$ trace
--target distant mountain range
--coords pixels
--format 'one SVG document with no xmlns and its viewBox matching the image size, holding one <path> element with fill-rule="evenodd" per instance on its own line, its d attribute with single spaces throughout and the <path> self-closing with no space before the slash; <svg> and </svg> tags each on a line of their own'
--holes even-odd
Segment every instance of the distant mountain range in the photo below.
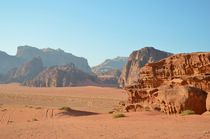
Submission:
<svg viewBox="0 0 210 139">
<path fill-rule="evenodd" d="M 113 59 L 107 59 L 102 63 L 96 66 L 91 69 L 86 59 L 82 57 L 78 57 L 71 54 L 72 53 L 67 53 L 60 49 L 55 50 L 50 48 L 40 49 L 34 47 L 28 46 L 20 46 L 17 48 L 17 52 L 15 56 L 8 55 L 7 53 L 0 51 L 0 83 L 18 82 L 24 84 L 28 86 L 45 87 L 49 87 L 53 86 L 57 87 L 70 86 L 93 85 L 108 86 L 113 86 L 117 87 L 120 84 L 122 87 L 135 81 L 135 78 L 139 75 L 138 71 L 146 64 L 150 62 L 156 62 L 173 54 L 166 52 L 158 50 L 152 47 L 146 47 L 139 50 L 135 51 L 131 54 L 129 58 L 125 57 L 117 57 Z"/>
<path fill-rule="evenodd" d="M 92 67 L 92 71 L 97 74 L 102 74 L 109 71 L 114 69 L 115 70 L 122 70 L 122 69 L 127 62 L 128 58 L 126 57 L 117 57 L 113 59 L 108 59 L 103 62 L 100 64 L 94 67 Z"/>
<path fill-rule="evenodd" d="M 69 86 L 67 87 L 74 86 L 95 85 L 97 85 L 104 84 L 98 80 L 96 76 L 86 73 L 76 68 L 74 64 L 68 64 L 66 65 L 58 66 L 54 66 L 46 69 L 39 73 L 36 77 L 31 80 L 24 82 L 24 84 L 28 86 L 41 87 L 64 87 Z"/>
<path fill-rule="evenodd" d="M 110 84 L 114 84 L 112 85 L 118 86 L 118 80 L 121 74 L 121 72 L 123 68 L 127 62 L 128 58 L 126 57 L 117 57 L 113 59 L 108 59 L 103 62 L 100 64 L 92 68 L 92 72 L 96 74 L 100 80 L 101 79 L 104 82 Z"/>
<path fill-rule="evenodd" d="M 92 72 L 90 67 L 86 59 L 82 57 L 78 57 L 71 54 L 72 53 L 67 53 L 60 49 L 55 50 L 50 48 L 40 49 L 25 45 L 27 46 L 20 46 L 17 48 L 17 52 L 15 56 L 8 55 L 8 54 L 0 50 L 0 82 L 3 83 L 18 82 L 30 86 L 42 87 L 59 86 L 65 86 L 90 85 L 102 85 L 118 86 L 118 79 L 121 73 L 121 70 L 127 61 L 127 58 L 122 57 L 118 57 L 114 59 L 107 60 L 97 67 L 95 67 L 97 73 Z M 101 75 L 107 75 L 102 77 L 100 79 Z"/>
<path fill-rule="evenodd" d="M 7 54 L 4 52 L 0 51 L 0 66 L 1 64 L 0 70 L 0 74 L 4 74 L 14 68 L 17 68 L 22 64 L 33 59 L 35 57 L 39 57 L 42 59 L 44 68 L 45 67 L 49 67 L 57 65 L 62 65 L 69 64 L 73 63 L 79 69 L 85 72 L 90 73 L 91 73 L 91 69 L 86 59 L 82 57 L 78 57 L 71 54 L 72 53 L 67 53 L 60 49 L 55 50 L 50 48 L 43 49 L 39 49 L 34 47 L 28 46 L 20 46 L 17 48 L 17 52 L 15 56 L 11 56 Z"/>
</svg>

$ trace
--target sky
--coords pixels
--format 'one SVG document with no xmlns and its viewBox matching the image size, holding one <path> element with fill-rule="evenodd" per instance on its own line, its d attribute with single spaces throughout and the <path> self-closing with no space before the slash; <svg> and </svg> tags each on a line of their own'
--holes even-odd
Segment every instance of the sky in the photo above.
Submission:
<svg viewBox="0 0 210 139">
<path fill-rule="evenodd" d="M 119 56 L 129 56 L 132 51 L 137 50 L 146 46 L 152 46 L 158 49 L 174 53 L 202 51 L 210 51 L 210 0 L 0 0 L 0 50 L 4 51 L 11 55 L 15 55 L 17 46 L 28 45 L 39 48 L 60 48 L 77 56 L 84 57 L 88 59 L 90 66 L 96 65 L 109 58 L 113 58 Z"/>
</svg>

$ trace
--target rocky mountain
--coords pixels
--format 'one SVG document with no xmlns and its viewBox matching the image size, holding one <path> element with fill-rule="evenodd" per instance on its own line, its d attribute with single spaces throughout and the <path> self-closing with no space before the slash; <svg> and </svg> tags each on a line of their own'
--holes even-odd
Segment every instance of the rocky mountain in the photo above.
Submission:
<svg viewBox="0 0 210 139">
<path fill-rule="evenodd" d="M 20 59 L 22 58 L 18 58 L 15 56 L 11 56 L 6 53 L 2 51 L 0 51 L 0 66 L 1 64 L 0 69 L 0 74 L 4 75 L 5 74 L 10 70 L 14 68 L 16 68 L 20 65 L 24 63 L 24 60 Z"/>
<path fill-rule="evenodd" d="M 90 85 L 94 85 L 98 83 L 97 77 L 84 72 L 75 67 L 74 64 L 67 64 L 69 65 L 64 65 L 51 67 L 44 70 L 32 80 L 25 82 L 24 84 L 28 86 L 41 87 L 66 87 L 75 86 Z"/>
<path fill-rule="evenodd" d="M 36 57 L 34 58 L 28 62 L 27 62 L 23 64 L 18 68 L 13 68 L 15 69 L 10 70 L 6 76 L 7 78 L 7 82 L 19 82 L 21 83 L 25 81 L 30 80 L 32 79 L 42 71 L 44 67 L 43 68 L 43 63 L 41 58 L 40 57 Z"/>
<path fill-rule="evenodd" d="M 111 69 L 106 72 L 104 72 L 96 76 L 103 82 L 103 84 L 109 85 L 115 87 L 119 87 L 118 80 L 121 74 L 121 70 L 115 69 Z"/>
<path fill-rule="evenodd" d="M 129 56 L 127 64 L 124 67 L 122 71 L 122 73 L 119 79 L 119 83 L 121 87 L 123 87 L 130 84 L 131 84 L 138 80 L 137 79 L 140 70 L 145 64 L 158 61 L 171 55 L 173 54 L 171 53 L 170 53 L 158 50 L 152 47 L 145 47 L 139 50 L 135 51 Z"/>
<path fill-rule="evenodd" d="M 43 61 L 43 63 L 45 67 L 49 67 L 57 65 L 62 65 L 69 64 L 73 63 L 77 68 L 85 72 L 90 73 L 91 73 L 91 69 L 88 64 L 88 61 L 84 58 L 75 56 L 70 53 L 67 53 L 60 49 L 55 50 L 50 48 L 40 49 L 34 47 L 26 46 L 19 46 L 17 50 L 17 52 L 16 57 L 27 61 L 35 57 L 40 57 Z"/>
<path fill-rule="evenodd" d="M 210 95 L 209 97 L 210 89 L 210 52 L 202 52 L 198 53 L 182 54 L 177 54 L 164 59 L 158 62 L 150 63 L 147 64 L 138 71 L 140 73 L 137 77 L 137 83 L 124 87 L 129 95 L 128 104 L 125 109 L 128 111 L 133 110 L 135 111 L 144 109 L 155 110 L 161 111 L 169 114 L 180 113 L 186 110 L 193 110 L 195 113 L 200 114 L 204 113 L 206 110 L 210 110 Z M 206 97 L 208 93 L 208 98 Z"/>
<path fill-rule="evenodd" d="M 96 74 L 100 80 L 106 84 L 109 84 L 113 86 L 117 87 L 119 86 L 118 82 L 121 72 L 122 69 L 127 62 L 128 57 L 117 57 L 113 59 L 108 59 L 103 62 L 103 63 L 96 66 L 92 68 L 92 72 Z"/>
<path fill-rule="evenodd" d="M 17 52 L 15 56 L 11 56 L 7 54 L 4 52 L 0 51 L 0 74 L 4 75 L 8 72 L 14 68 L 18 68 L 24 63 L 31 60 L 35 57 L 39 57 L 42 59 L 44 68 L 45 67 L 49 67 L 57 65 L 62 65 L 69 64 L 73 63 L 77 68 L 87 73 L 92 73 L 91 70 L 90 66 L 88 64 L 87 60 L 84 58 L 75 56 L 69 53 L 67 53 L 60 49 L 55 50 L 53 49 L 48 48 L 44 49 L 39 49 L 34 47 L 28 46 L 20 46 L 17 48 Z"/>
<path fill-rule="evenodd" d="M 101 75 L 109 71 L 114 69 L 115 70 L 122 70 L 122 69 L 127 62 L 127 59 L 129 58 L 125 57 L 117 57 L 113 59 L 108 59 L 103 62 L 103 63 L 96 66 L 92 68 L 92 70 L 95 74 L 100 75 Z"/>
</svg>

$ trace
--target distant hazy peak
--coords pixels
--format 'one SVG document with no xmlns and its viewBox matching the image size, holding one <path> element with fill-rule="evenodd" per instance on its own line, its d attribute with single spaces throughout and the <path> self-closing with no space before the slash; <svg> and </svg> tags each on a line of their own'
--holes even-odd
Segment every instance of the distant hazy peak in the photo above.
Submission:
<svg viewBox="0 0 210 139">
<path fill-rule="evenodd" d="M 0 55 L 3 56 L 10 56 L 5 52 L 0 50 Z"/>
<path fill-rule="evenodd" d="M 2 67 L 0 67 L 0 73 L 4 73 L 9 71 L 11 68 L 18 67 L 25 62 L 30 60 L 35 57 L 40 57 L 42 60 L 45 67 L 55 66 L 56 65 L 63 65 L 71 63 L 75 64 L 76 67 L 81 70 L 87 73 L 91 73 L 91 69 L 88 63 L 87 59 L 83 58 L 84 57 L 79 57 L 60 49 L 56 49 L 48 48 L 41 49 L 27 45 L 23 45 L 25 46 L 18 46 L 16 55 L 14 56 L 7 55 L 7 54 L 3 52 L 1 53 L 0 51 L 0 57 L 1 55 L 0 65 L 1 63 Z"/>
<path fill-rule="evenodd" d="M 30 55 L 30 54 L 39 52 L 39 49 L 37 48 L 26 45 L 22 46 L 18 46 L 17 48 L 17 51 L 16 56 L 19 57 L 20 57 L 27 53 L 27 55 L 31 56 Z"/>
<path fill-rule="evenodd" d="M 102 73 L 110 71 L 108 70 L 118 69 L 116 70 L 121 70 L 127 62 L 127 59 L 129 58 L 125 57 L 118 57 L 120 56 L 117 57 L 113 59 L 108 59 L 103 62 L 100 64 L 92 68 L 92 71 L 97 74 L 101 74 Z"/>
</svg>

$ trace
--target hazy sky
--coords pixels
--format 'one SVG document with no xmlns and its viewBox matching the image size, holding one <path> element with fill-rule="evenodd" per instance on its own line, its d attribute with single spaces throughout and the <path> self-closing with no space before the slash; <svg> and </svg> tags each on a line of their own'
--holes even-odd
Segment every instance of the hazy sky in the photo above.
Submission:
<svg viewBox="0 0 210 139">
<path fill-rule="evenodd" d="M 16 47 L 20 45 L 29 45 L 40 48 L 44 48 L 48 47 L 55 48 L 60 48 L 75 55 L 87 58 L 91 66 L 95 65 L 101 62 L 105 59 L 120 56 L 128 56 L 134 50 L 139 49 L 145 46 L 151 46 L 174 53 L 182 52 L 203 51 L 210 51 L 210 0 L 0 0 L 0 49 L 14 55 L 16 51 Z"/>
</svg>

